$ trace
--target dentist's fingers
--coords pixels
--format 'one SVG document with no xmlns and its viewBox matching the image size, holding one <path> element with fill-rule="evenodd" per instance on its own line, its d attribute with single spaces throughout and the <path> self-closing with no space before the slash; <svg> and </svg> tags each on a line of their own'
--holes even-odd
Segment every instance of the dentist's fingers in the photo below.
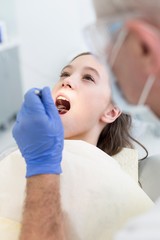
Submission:
<svg viewBox="0 0 160 240">
<path fill-rule="evenodd" d="M 50 87 L 44 87 L 41 92 L 41 97 L 46 113 L 50 118 L 54 118 L 56 117 L 60 118 L 59 115 L 58 111 L 55 105 L 52 97 L 51 92 L 49 88 Z"/>
</svg>

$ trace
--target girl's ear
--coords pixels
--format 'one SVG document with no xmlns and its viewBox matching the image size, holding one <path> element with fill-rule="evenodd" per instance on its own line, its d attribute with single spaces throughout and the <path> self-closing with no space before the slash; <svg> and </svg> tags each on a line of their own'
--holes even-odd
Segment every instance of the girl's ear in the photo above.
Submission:
<svg viewBox="0 0 160 240">
<path fill-rule="evenodd" d="M 101 122 L 102 121 L 106 123 L 111 123 L 115 121 L 120 115 L 121 114 L 121 110 L 116 106 L 115 107 L 112 103 L 109 107 L 109 108 L 106 109 L 101 118 Z"/>
<path fill-rule="evenodd" d="M 148 67 L 148 75 L 155 74 L 155 76 L 158 70 L 159 72 L 160 66 L 160 56 L 159 58 L 160 52 L 160 34 L 156 28 L 152 25 L 142 20 L 132 20 L 126 23 L 126 25 L 129 33 L 134 33 L 139 40 L 139 43 L 142 51 L 142 56 L 145 62 L 145 58 L 147 60 L 146 63 Z"/>
</svg>

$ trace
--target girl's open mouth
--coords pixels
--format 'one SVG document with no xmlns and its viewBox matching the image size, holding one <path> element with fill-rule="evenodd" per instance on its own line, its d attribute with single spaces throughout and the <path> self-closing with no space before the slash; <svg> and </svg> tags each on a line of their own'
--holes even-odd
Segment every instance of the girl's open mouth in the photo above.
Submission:
<svg viewBox="0 0 160 240">
<path fill-rule="evenodd" d="M 55 103 L 58 110 L 59 114 L 63 114 L 67 113 L 70 109 L 70 103 L 65 97 L 61 96 L 59 96 L 58 98 L 57 96 L 56 102 L 57 103 Z"/>
</svg>

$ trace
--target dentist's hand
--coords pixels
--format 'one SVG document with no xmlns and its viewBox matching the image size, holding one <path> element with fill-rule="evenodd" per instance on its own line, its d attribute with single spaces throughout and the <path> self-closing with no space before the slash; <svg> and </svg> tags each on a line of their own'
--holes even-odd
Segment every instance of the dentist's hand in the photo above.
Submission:
<svg viewBox="0 0 160 240">
<path fill-rule="evenodd" d="M 42 174 L 61 174 L 61 167 L 62 153 L 64 141 L 64 133 L 63 126 L 56 107 L 54 104 L 49 88 L 45 87 L 40 92 L 41 96 L 35 95 L 35 89 L 31 89 L 26 93 L 23 105 L 17 117 L 17 119 L 13 129 L 13 135 L 26 162 L 27 170 L 26 177 Z"/>
</svg>

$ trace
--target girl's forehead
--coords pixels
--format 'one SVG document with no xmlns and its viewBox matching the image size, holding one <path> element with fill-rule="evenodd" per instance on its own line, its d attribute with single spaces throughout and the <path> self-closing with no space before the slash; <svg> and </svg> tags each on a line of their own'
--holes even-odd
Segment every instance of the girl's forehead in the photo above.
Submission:
<svg viewBox="0 0 160 240">
<path fill-rule="evenodd" d="M 104 74 L 105 74 L 109 75 L 108 74 L 106 67 L 101 63 L 100 62 L 95 56 L 91 55 L 87 54 L 89 55 L 84 55 L 76 57 L 73 61 L 71 61 L 70 65 L 72 65 L 78 67 L 90 67 L 95 69 L 101 74 L 99 75 Z"/>
</svg>

